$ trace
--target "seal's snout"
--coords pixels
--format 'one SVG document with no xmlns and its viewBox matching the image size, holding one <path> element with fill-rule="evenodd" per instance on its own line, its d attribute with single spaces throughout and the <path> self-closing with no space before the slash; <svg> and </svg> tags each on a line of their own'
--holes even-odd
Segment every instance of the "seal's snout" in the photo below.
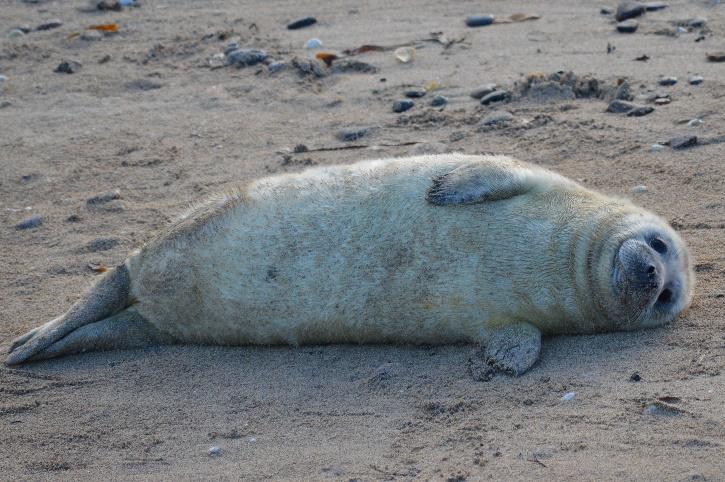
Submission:
<svg viewBox="0 0 725 482">
<path fill-rule="evenodd" d="M 666 278 L 665 268 L 663 264 L 658 258 L 658 253 L 651 247 L 640 240 L 630 239 L 623 243 L 618 254 L 622 278 L 620 282 L 628 287 L 627 292 L 640 294 L 637 298 L 648 298 L 662 287 Z"/>
</svg>

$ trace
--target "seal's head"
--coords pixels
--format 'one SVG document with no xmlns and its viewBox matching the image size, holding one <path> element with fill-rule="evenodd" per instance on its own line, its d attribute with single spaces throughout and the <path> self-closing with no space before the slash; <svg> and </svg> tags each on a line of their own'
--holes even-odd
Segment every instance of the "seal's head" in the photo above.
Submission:
<svg viewBox="0 0 725 482">
<path fill-rule="evenodd" d="M 614 303 L 607 310 L 619 329 L 626 330 L 657 326 L 671 321 L 690 304 L 694 285 L 694 278 L 691 257 L 685 244 L 678 234 L 662 220 L 647 212 L 641 212 L 627 216 L 624 220 L 625 228 L 617 240 L 616 246 L 610 254 L 610 270 L 609 288 L 610 296 Z"/>
</svg>

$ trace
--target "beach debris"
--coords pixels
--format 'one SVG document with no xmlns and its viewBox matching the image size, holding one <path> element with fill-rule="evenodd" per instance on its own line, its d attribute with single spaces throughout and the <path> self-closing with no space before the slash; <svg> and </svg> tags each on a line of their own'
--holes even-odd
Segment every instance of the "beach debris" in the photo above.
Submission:
<svg viewBox="0 0 725 482">
<path fill-rule="evenodd" d="M 509 17 L 496 19 L 494 23 L 499 24 L 514 23 L 528 21 L 537 20 L 541 18 L 538 14 L 517 13 L 513 13 Z"/>
<path fill-rule="evenodd" d="M 240 68 L 248 66 L 252 66 L 264 61 L 268 57 L 265 51 L 257 49 L 239 49 L 229 52 L 226 56 L 227 65 L 232 65 Z"/>
<path fill-rule="evenodd" d="M 24 230 L 36 228 L 42 225 L 43 221 L 40 215 L 37 214 L 23 220 L 15 225 L 15 229 L 20 230 Z"/>
<path fill-rule="evenodd" d="M 7 37 L 10 39 L 15 39 L 23 37 L 26 33 L 22 30 L 17 28 L 13 29 L 8 32 Z"/>
<path fill-rule="evenodd" d="M 651 1 L 653 2 L 647 2 L 643 4 L 644 7 L 646 11 L 657 11 L 662 10 L 668 7 L 668 4 L 667 4 L 663 2 Z"/>
<path fill-rule="evenodd" d="M 668 95 L 667 97 L 659 97 L 654 100 L 654 103 L 657 105 L 666 105 L 670 103 L 671 103 L 671 99 Z"/>
<path fill-rule="evenodd" d="M 370 129 L 366 127 L 351 127 L 340 130 L 336 135 L 337 139 L 343 142 L 350 142 L 355 141 L 369 134 L 370 133 Z"/>
<path fill-rule="evenodd" d="M 104 273 L 108 271 L 108 267 L 104 264 L 98 264 L 91 263 L 87 264 L 87 266 L 90 270 L 96 273 Z"/>
<path fill-rule="evenodd" d="M 687 126 L 690 127 L 697 127 L 703 124 L 703 123 L 702 119 L 698 118 L 694 118 L 687 122 Z"/>
<path fill-rule="evenodd" d="M 633 382 L 637 382 L 641 381 L 641 377 L 639 373 L 637 372 L 633 372 L 629 378 L 629 381 Z"/>
<path fill-rule="evenodd" d="M 445 106 L 448 102 L 448 98 L 442 95 L 435 95 L 431 100 L 430 105 L 433 107 L 440 107 Z"/>
<path fill-rule="evenodd" d="M 103 204 L 116 200 L 121 199 L 120 190 L 116 189 L 116 190 L 104 193 L 102 193 L 87 199 L 86 202 L 87 205 L 92 206 Z"/>
<path fill-rule="evenodd" d="M 450 39 L 442 32 L 431 32 L 428 38 L 420 39 L 423 41 L 429 41 L 438 43 L 442 45 L 446 49 L 457 43 L 461 43 L 466 40 L 466 35 L 463 35 L 457 38 Z"/>
<path fill-rule="evenodd" d="M 640 56 L 639 56 L 634 59 L 636 61 L 645 61 L 645 62 L 649 60 L 650 58 L 648 55 L 644 54 Z"/>
<path fill-rule="evenodd" d="M 324 64 L 316 59 L 307 59 L 294 57 L 291 62 L 292 66 L 296 69 L 301 76 L 307 76 L 312 75 L 319 78 L 329 75 L 327 69 L 325 69 Z"/>
<path fill-rule="evenodd" d="M 687 135 L 685 136 L 679 136 L 671 139 L 666 143 L 673 149 L 683 149 L 691 147 L 696 145 L 698 141 L 697 136 L 693 135 Z"/>
<path fill-rule="evenodd" d="M 483 105 L 487 105 L 492 103 L 505 101 L 511 99 L 511 93 L 507 91 L 503 90 L 497 90 L 486 95 L 481 99 L 480 103 Z"/>
<path fill-rule="evenodd" d="M 678 81 L 679 80 L 675 77 L 666 77 L 659 79 L 658 84 L 662 86 L 670 86 L 675 85 Z"/>
<path fill-rule="evenodd" d="M 116 33 L 120 30 L 118 24 L 114 23 L 110 23 L 106 24 L 99 24 L 91 25 L 87 28 L 90 30 L 96 30 L 108 34 L 112 33 Z"/>
<path fill-rule="evenodd" d="M 53 19 L 44 22 L 38 25 L 35 30 L 38 31 L 42 31 L 49 30 L 61 27 L 63 24 L 62 20 L 57 19 Z"/>
<path fill-rule="evenodd" d="M 396 113 L 401 113 L 406 111 L 412 108 L 416 104 L 412 100 L 406 99 L 401 99 L 394 101 L 392 109 Z"/>
<path fill-rule="evenodd" d="M 650 146 L 650 152 L 658 152 L 664 149 L 666 146 L 662 144 L 656 143 L 655 143 Z"/>
<path fill-rule="evenodd" d="M 287 29 L 292 30 L 300 29 L 306 27 L 310 26 L 317 23 L 317 19 L 311 16 L 307 16 L 291 22 L 287 25 Z"/>
<path fill-rule="evenodd" d="M 496 112 L 491 114 L 486 117 L 481 121 L 480 126 L 501 126 L 509 123 L 514 120 L 514 116 L 509 112 L 503 111 L 505 112 Z"/>
<path fill-rule="evenodd" d="M 329 68 L 335 60 L 339 59 L 340 58 L 336 55 L 331 53 L 325 52 L 319 52 L 315 55 L 315 59 L 323 61 Z"/>
<path fill-rule="evenodd" d="M 469 27 L 476 27 L 487 26 L 493 24 L 495 19 L 493 15 L 474 15 L 468 16 L 465 20 L 465 24 Z"/>
<path fill-rule="evenodd" d="M 222 449 L 218 446 L 213 446 L 209 448 L 207 452 L 209 457 L 218 457 L 222 455 Z"/>
<path fill-rule="evenodd" d="M 621 33 L 635 33 L 638 27 L 638 22 L 633 19 L 628 19 L 617 24 L 616 27 L 617 31 Z"/>
<path fill-rule="evenodd" d="M 422 88 L 412 88 L 404 92 L 404 95 L 409 98 L 419 98 L 425 96 L 427 92 L 427 90 Z"/>
<path fill-rule="evenodd" d="M 575 400 L 576 396 L 576 393 L 574 392 L 566 392 L 561 398 L 562 401 L 571 401 Z"/>
<path fill-rule="evenodd" d="M 424 87 L 427 92 L 433 92 L 444 88 L 444 85 L 438 81 L 429 81 Z"/>
<path fill-rule="evenodd" d="M 322 44 L 321 40 L 317 38 L 310 38 L 305 44 L 305 48 L 308 49 L 314 49 L 319 48 L 323 45 Z"/>
<path fill-rule="evenodd" d="M 475 99 L 480 99 L 493 92 L 498 88 L 497 84 L 493 83 L 487 83 L 489 84 L 484 84 L 471 91 L 470 96 Z"/>
<path fill-rule="evenodd" d="M 687 21 L 687 26 L 694 29 L 698 28 L 702 28 L 706 25 L 707 21 L 706 19 L 702 18 L 695 18 Z"/>
<path fill-rule="evenodd" d="M 632 193 L 639 194 L 647 192 L 648 188 L 644 185 L 637 185 L 633 187 L 632 186 L 631 191 Z"/>
<path fill-rule="evenodd" d="M 685 412 L 683 410 L 673 405 L 673 403 L 677 403 L 681 400 L 676 397 L 661 397 L 657 399 L 649 402 L 643 402 L 643 413 L 648 415 L 669 416 L 676 416 Z"/>
<path fill-rule="evenodd" d="M 633 18 L 641 16 L 645 11 L 645 6 L 639 3 L 629 2 L 622 2 L 617 8 L 615 15 L 615 19 L 620 22 Z"/>
<path fill-rule="evenodd" d="M 397 60 L 402 63 L 408 63 L 412 62 L 415 58 L 416 52 L 416 48 L 407 46 L 405 47 L 400 47 L 395 50 L 394 55 Z"/>
<path fill-rule="evenodd" d="M 60 73 L 72 74 L 77 72 L 81 69 L 82 65 L 81 63 L 73 60 L 64 60 L 56 67 L 55 72 Z"/>
<path fill-rule="evenodd" d="M 703 83 L 704 81 L 704 77 L 700 75 L 695 75 L 690 77 L 689 76 L 688 83 L 691 85 L 699 85 Z"/>
<path fill-rule="evenodd" d="M 719 52 L 715 52 L 707 53 L 706 56 L 707 60 L 711 62 L 725 62 L 725 51 L 717 51 Z"/>
<path fill-rule="evenodd" d="M 350 56 L 358 55 L 363 53 L 372 52 L 377 52 L 384 51 L 390 49 L 383 46 L 366 44 L 356 48 L 352 49 L 347 49 L 343 51 L 344 54 Z"/>
</svg>

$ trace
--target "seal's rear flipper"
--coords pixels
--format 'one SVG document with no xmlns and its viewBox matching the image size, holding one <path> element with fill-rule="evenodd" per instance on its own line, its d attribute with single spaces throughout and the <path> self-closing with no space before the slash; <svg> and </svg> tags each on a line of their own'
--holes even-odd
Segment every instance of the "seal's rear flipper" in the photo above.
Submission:
<svg viewBox="0 0 725 482">
<path fill-rule="evenodd" d="M 35 361 L 70 354 L 91 351 L 139 348 L 173 343 L 173 339 L 160 331 L 132 308 L 130 308 L 103 320 L 85 325 L 73 331 L 64 337 L 26 359 L 25 361 Z"/>
<path fill-rule="evenodd" d="M 488 340 L 483 354 L 486 363 L 495 369 L 518 376 L 525 372 L 538 360 L 541 347 L 541 332 L 535 326 L 522 322 L 501 328 L 494 333 Z"/>
<path fill-rule="evenodd" d="M 63 315 L 31 331 L 15 340 L 10 349 L 10 353 L 5 362 L 8 365 L 18 364 L 31 358 L 75 330 L 90 323 L 105 319 L 129 306 L 130 277 L 125 264 L 109 271 L 89 290 Z"/>
</svg>

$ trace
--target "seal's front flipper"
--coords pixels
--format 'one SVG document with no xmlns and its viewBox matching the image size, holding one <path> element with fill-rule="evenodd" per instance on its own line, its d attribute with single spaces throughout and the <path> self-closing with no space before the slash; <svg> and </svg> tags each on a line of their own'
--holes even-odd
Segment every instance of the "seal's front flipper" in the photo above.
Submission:
<svg viewBox="0 0 725 482">
<path fill-rule="evenodd" d="M 139 348 L 163 344 L 169 344 L 175 342 L 171 337 L 161 332 L 131 307 L 117 314 L 103 320 L 87 324 L 73 331 L 64 337 L 29 357 L 26 361 L 36 361 L 68 354 L 79 353 L 90 351 Z"/>
<path fill-rule="evenodd" d="M 487 341 L 483 354 L 485 362 L 490 366 L 498 370 L 518 376 L 524 373 L 538 360 L 541 347 L 541 332 L 535 327 L 527 323 L 522 322 L 500 328 Z"/>
<path fill-rule="evenodd" d="M 467 163 L 446 174 L 434 177 L 431 187 L 427 191 L 426 200 L 435 205 L 466 205 L 506 199 L 526 193 L 536 187 L 544 188 L 548 185 L 565 182 L 560 176 L 534 167 L 525 165 L 508 158 L 500 158 L 494 161 L 487 159 Z"/>
</svg>

